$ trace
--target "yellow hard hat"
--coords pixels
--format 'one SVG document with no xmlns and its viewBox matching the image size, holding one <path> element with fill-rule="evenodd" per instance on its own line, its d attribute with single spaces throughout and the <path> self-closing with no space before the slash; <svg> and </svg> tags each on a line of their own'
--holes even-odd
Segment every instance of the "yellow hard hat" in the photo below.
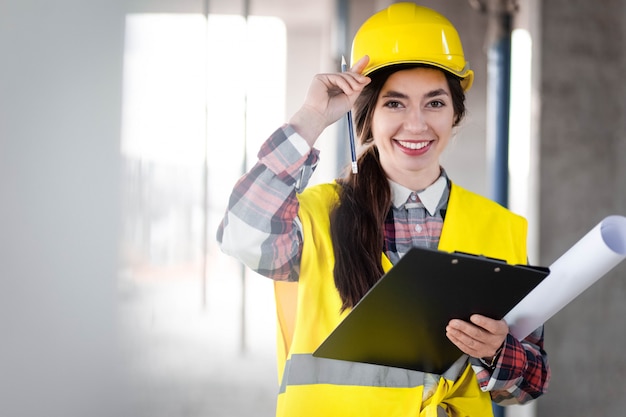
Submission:
<svg viewBox="0 0 626 417">
<path fill-rule="evenodd" d="M 351 59 L 353 64 L 364 55 L 368 55 L 370 60 L 362 74 L 367 75 L 378 69 L 397 64 L 418 63 L 436 66 L 461 78 L 461 84 L 464 91 L 468 91 L 472 84 L 474 74 L 464 56 L 461 42 L 457 31 L 447 18 L 431 9 L 407 2 L 394 4 L 370 17 L 358 30 L 353 41 Z"/>
</svg>

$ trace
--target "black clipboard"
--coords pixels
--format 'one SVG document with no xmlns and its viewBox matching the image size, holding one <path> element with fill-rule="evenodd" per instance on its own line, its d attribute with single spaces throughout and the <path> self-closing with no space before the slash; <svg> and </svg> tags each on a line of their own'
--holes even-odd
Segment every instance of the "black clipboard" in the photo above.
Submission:
<svg viewBox="0 0 626 417">
<path fill-rule="evenodd" d="M 445 329 L 448 322 L 454 318 L 468 320 L 472 314 L 477 313 L 496 319 L 501 319 L 549 274 L 549 268 L 524 265 L 512 265 L 500 260 L 456 252 L 452 253 L 415 247 L 409 250 L 369 291 L 312 355 L 318 357 L 390 366 L 438 374 L 443 374 L 463 353 L 447 339 Z"/>
</svg>

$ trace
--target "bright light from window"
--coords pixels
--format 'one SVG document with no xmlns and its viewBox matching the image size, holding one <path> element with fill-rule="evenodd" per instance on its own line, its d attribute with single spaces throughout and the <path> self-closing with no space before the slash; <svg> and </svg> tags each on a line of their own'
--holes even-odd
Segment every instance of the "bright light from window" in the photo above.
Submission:
<svg viewBox="0 0 626 417">
<path fill-rule="evenodd" d="M 247 168 L 256 161 L 256 155 L 261 144 L 274 130 L 284 122 L 286 73 L 286 30 L 281 20 L 271 17 L 250 17 L 247 22 L 242 16 L 211 16 L 209 22 L 208 69 L 208 135 L 211 166 L 214 175 L 224 178 L 224 173 L 239 176 L 242 172 L 245 139 L 246 145 Z M 219 181 L 227 187 L 219 191 L 223 202 L 227 197 L 233 183 Z M 233 157 L 224 159 L 228 154 Z"/>
<path fill-rule="evenodd" d="M 510 123 L 509 162 L 509 167 L 511 186 L 514 192 L 509 193 L 510 197 L 510 207 L 519 214 L 527 215 L 528 207 L 529 190 L 528 186 L 531 146 L 531 70 L 532 46 L 530 34 L 525 30 L 517 29 L 512 32 L 511 81 Z"/>
<path fill-rule="evenodd" d="M 208 21 L 201 15 L 140 14 L 127 16 L 124 88 L 124 116 L 122 150 L 126 156 L 168 163 L 198 163 L 203 161 L 205 140 L 209 142 L 209 154 L 220 154 L 215 163 L 231 166 L 242 154 L 242 139 L 246 132 L 250 132 L 251 148 L 258 148 L 259 141 L 284 120 L 286 37 L 284 24 L 278 18 L 250 16 L 247 23 L 242 16 L 210 15 Z M 224 155 L 235 155 L 234 161 L 225 161 Z"/>
<path fill-rule="evenodd" d="M 235 15 L 211 15 L 207 17 L 195 14 L 136 14 L 127 16 L 124 73 L 122 149 L 126 170 L 124 181 L 127 192 L 125 212 L 125 244 L 135 260 L 171 264 L 176 262 L 198 260 L 207 249 L 201 247 L 202 233 L 205 226 L 212 237 L 226 205 L 231 188 L 243 171 L 244 154 L 249 166 L 256 160 L 256 154 L 261 142 L 284 121 L 286 72 L 286 28 L 279 18 L 253 16 L 248 19 Z M 208 188 L 210 213 L 207 217 L 203 196 L 204 185 Z M 203 225 L 203 218 L 209 218 L 209 225 Z M 209 184 L 202 183 L 206 172 Z"/>
<path fill-rule="evenodd" d="M 124 155 L 132 158 L 169 163 L 202 162 L 203 157 L 205 112 L 204 108 L 205 64 L 204 50 L 206 43 L 205 20 L 201 15 L 150 15 L 131 15 L 127 17 L 125 60 L 122 147 Z"/>
</svg>

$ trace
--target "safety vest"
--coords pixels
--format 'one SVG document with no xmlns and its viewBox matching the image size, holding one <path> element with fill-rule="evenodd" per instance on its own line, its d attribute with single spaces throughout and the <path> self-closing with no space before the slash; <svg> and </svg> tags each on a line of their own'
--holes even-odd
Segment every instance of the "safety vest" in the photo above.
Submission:
<svg viewBox="0 0 626 417">
<path fill-rule="evenodd" d="M 330 232 L 329 213 L 338 201 L 338 184 L 332 183 L 307 188 L 299 197 L 300 204 L 299 217 L 304 235 L 299 283 L 275 282 L 275 289 L 278 324 L 277 352 L 280 389 L 277 402 L 277 417 L 331 417 L 336 416 L 435 417 L 439 415 L 470 416 L 493 416 L 490 395 L 480 389 L 474 373 L 465 356 L 441 376 L 435 393 L 423 402 L 424 373 L 383 366 L 313 357 L 312 353 L 350 312 L 340 313 L 342 304 L 333 277 L 334 255 Z M 447 252 L 458 251 L 501 259 L 513 264 L 526 264 L 526 220 L 489 200 L 453 184 L 438 248 Z M 383 269 L 387 271 L 393 266 L 386 255 L 382 254 Z"/>
</svg>

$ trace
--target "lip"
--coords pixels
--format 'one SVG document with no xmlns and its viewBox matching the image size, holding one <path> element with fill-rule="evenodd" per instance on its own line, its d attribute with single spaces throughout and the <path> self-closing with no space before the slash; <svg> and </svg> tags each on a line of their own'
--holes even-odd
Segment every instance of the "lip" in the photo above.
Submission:
<svg viewBox="0 0 626 417">
<path fill-rule="evenodd" d="M 417 140 L 400 140 L 396 139 L 394 142 L 397 148 L 404 153 L 411 156 L 417 156 L 425 154 L 432 146 L 434 140 L 425 141 L 423 140 L 415 141 Z"/>
</svg>

